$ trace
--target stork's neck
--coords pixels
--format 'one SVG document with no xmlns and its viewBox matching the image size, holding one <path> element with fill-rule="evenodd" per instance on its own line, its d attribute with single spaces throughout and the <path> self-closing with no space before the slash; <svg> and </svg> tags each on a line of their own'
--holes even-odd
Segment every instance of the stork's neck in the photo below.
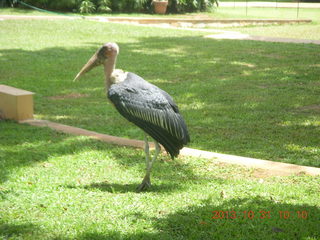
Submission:
<svg viewBox="0 0 320 240">
<path fill-rule="evenodd" d="M 116 60 L 117 56 L 115 55 L 111 56 L 110 55 L 108 59 L 104 64 L 104 68 L 106 80 L 106 89 L 107 91 L 110 87 L 112 83 L 111 78 L 113 72 L 115 68 L 116 62 Z"/>
</svg>

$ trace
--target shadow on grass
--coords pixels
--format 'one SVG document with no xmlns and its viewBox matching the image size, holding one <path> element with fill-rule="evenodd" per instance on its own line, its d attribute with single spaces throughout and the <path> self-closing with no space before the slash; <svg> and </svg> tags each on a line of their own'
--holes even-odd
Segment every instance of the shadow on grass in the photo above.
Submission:
<svg viewBox="0 0 320 240">
<path fill-rule="evenodd" d="M 39 230 L 38 226 L 35 225 L 30 223 L 16 224 L 11 224 L 0 221 L 0 238 L 3 239 L 21 239 L 25 238 L 22 236 L 26 236 L 31 235 L 35 237 L 38 235 L 34 233 L 37 231 L 39 231 Z"/>
<path fill-rule="evenodd" d="M 101 182 L 97 183 L 93 183 L 86 185 L 81 186 L 72 185 L 68 185 L 64 187 L 78 189 L 95 190 L 99 190 L 105 192 L 116 193 L 114 194 L 133 192 L 137 192 L 136 189 L 139 185 L 139 183 L 123 184 Z M 151 185 L 153 186 L 145 192 L 157 192 L 162 193 L 176 191 L 181 189 L 178 184 L 170 183 L 166 183 L 156 184 L 156 183 Z"/>
<path fill-rule="evenodd" d="M 152 222 L 152 231 L 141 229 L 135 233 L 126 233 L 101 229 L 96 231 L 90 228 L 90 230 L 82 229 L 80 234 L 72 237 L 72 239 L 84 240 L 123 239 L 133 240 L 138 239 L 202 239 L 206 240 L 217 239 L 318 239 L 320 236 L 319 221 L 320 209 L 314 206 L 304 205 L 296 205 L 277 202 L 263 198 L 257 197 L 251 198 L 225 199 L 218 203 L 214 202 L 209 198 L 205 200 L 199 205 L 192 205 L 188 207 L 170 214 L 163 214 L 157 218 L 144 216 L 143 214 L 135 213 L 136 222 L 148 220 Z M 13 237 L 36 236 L 45 232 L 39 230 L 37 226 L 29 223 L 23 224 L 9 224 L 1 222 L 0 225 L 0 236 L 7 238 Z M 53 239 L 71 239 L 65 236 L 61 236 Z M 215 211 L 222 211 L 226 214 L 216 214 Z M 221 217 L 213 220 L 213 217 Z M 234 210 L 235 215 L 232 214 Z"/>
<path fill-rule="evenodd" d="M 140 216 L 136 215 L 137 221 L 145 219 L 152 221 L 153 228 L 152 232 L 143 231 L 132 234 L 125 234 L 120 232 L 112 231 L 110 233 L 89 231 L 79 235 L 76 239 L 90 240 L 99 239 L 175 239 L 202 239 L 206 240 L 217 239 L 317 239 L 320 235 L 320 229 L 318 228 L 320 211 L 317 207 L 305 205 L 295 205 L 283 203 L 277 203 L 271 200 L 256 197 L 250 198 L 222 200 L 221 203 L 213 203 L 211 199 L 204 200 L 201 206 L 190 206 L 182 210 L 179 210 L 171 214 L 165 215 L 158 218 L 149 219 L 145 216 Z M 217 216 L 214 211 L 219 211 L 230 212 L 219 219 L 212 219 Z M 234 211 L 235 215 L 230 214 Z"/>
<path fill-rule="evenodd" d="M 301 111 L 299 107 L 307 106 L 316 102 L 316 89 L 319 72 L 312 64 L 320 59 L 313 49 L 319 46 L 243 41 L 221 41 L 196 37 L 161 37 L 139 37 L 137 42 L 119 42 L 121 50 L 118 60 L 118 67 L 136 73 L 170 93 L 179 105 L 188 125 L 192 141 L 191 147 L 212 151 L 319 167 L 317 151 L 313 150 L 319 146 L 319 127 L 313 123 L 318 117 L 317 110 Z M 14 70 L 17 77 L 6 83 L 36 92 L 36 113 L 47 119 L 113 135 L 141 139 L 142 135 L 138 129 L 124 119 L 107 103 L 104 92 L 103 73 L 102 69 L 95 69 L 76 84 L 71 81 L 82 66 L 101 44 L 97 42 L 86 42 L 87 47 L 70 49 L 58 48 L 49 48 L 37 51 L 28 51 L 20 49 L 11 49 L 1 50 L 2 59 L 0 63 L 4 70 L 3 79 L 9 78 Z M 61 96 L 78 91 L 88 97 L 51 99 L 47 96 Z M 13 68 L 6 59 L 17 62 L 19 69 Z M 35 70 L 42 63 L 46 63 L 46 69 Z M 313 71 L 306 71 L 311 66 Z M 28 75 L 28 81 L 24 80 Z"/>
<path fill-rule="evenodd" d="M 1 145 L 0 154 L 0 183 L 6 180 L 9 174 L 13 173 L 18 170 L 18 168 L 31 165 L 40 162 L 44 162 L 53 156 L 57 157 L 59 156 L 71 154 L 88 149 L 94 140 L 89 139 L 82 141 L 75 140 L 74 137 L 46 128 L 40 128 L 16 123 L 9 121 L 3 121 L 0 125 L 1 134 L 0 139 L 0 147 Z"/>
<path fill-rule="evenodd" d="M 87 229 L 82 229 L 82 233 L 71 237 L 73 239 L 175 239 L 293 239 L 316 238 L 320 237 L 320 233 L 318 228 L 320 211 L 316 206 L 288 204 L 269 199 L 257 197 L 232 199 L 228 198 L 217 202 L 209 198 L 199 204 L 189 206 L 170 213 L 159 213 L 158 217 L 146 216 L 138 211 L 134 216 L 137 222 L 147 220 L 152 223 L 152 230 L 139 229 L 136 233 L 126 233 L 114 231 L 109 232 L 100 228 L 92 228 L 90 221 L 86 223 Z M 71 154 L 88 149 L 102 150 L 106 148 L 112 150 L 112 146 L 92 140 L 76 141 L 69 141 L 70 136 L 58 133 L 46 128 L 39 128 L 7 122 L 3 122 L 5 127 L 1 132 L 6 141 L 1 141 L 1 154 L 5 154 L 5 158 L 1 158 L 1 164 L 0 173 L 3 180 L 17 168 L 27 166 L 40 161 L 46 161 L 51 156 L 60 156 L 64 154 Z M 171 162 L 167 165 L 159 162 L 156 166 L 155 178 L 164 178 L 164 184 L 155 184 L 150 192 L 165 193 L 180 190 L 178 180 L 188 175 L 188 180 L 199 181 L 204 184 L 210 181 L 216 181 L 221 185 L 224 179 L 203 179 L 192 174 L 192 167 L 185 165 L 181 166 L 177 163 Z M 30 236 L 35 237 L 45 235 L 45 230 L 32 223 L 12 224 L 0 222 L 0 236 L 5 238 L 25 238 Z M 133 192 L 137 184 L 120 184 L 99 182 L 81 186 L 65 186 L 71 188 L 82 188 L 89 191 L 97 190 L 115 193 L 115 194 Z M 212 219 L 214 211 L 236 211 L 237 219 Z M 127 159 L 129 165 L 133 166 L 134 162 L 143 166 L 144 161 L 138 163 L 135 158 L 122 157 L 121 164 L 125 165 Z M 246 210 L 247 216 L 249 211 L 255 212 L 253 219 L 243 217 Z M 262 214 L 260 211 L 270 212 L 270 219 L 266 218 L 261 219 Z M 16 151 L 6 151 L 7 147 L 13 147 L 16 146 Z M 290 217 L 285 218 L 284 212 L 290 211 Z M 55 239 L 72 239 L 64 236 L 60 236 Z M 302 216 L 302 211 L 307 213 L 306 220 Z M 178 171 L 183 176 L 174 176 Z M 3 192 L 4 199 L 9 192 Z M 300 219 L 297 211 L 301 213 Z M 18 138 L 16 132 L 20 133 Z M 165 182 L 171 180 L 170 184 Z M 280 210 L 283 214 L 279 214 Z M 159 174 L 165 172 L 160 176 Z"/>
<path fill-rule="evenodd" d="M 0 137 L 0 183 L 6 181 L 10 174 L 14 175 L 19 168 L 48 161 L 50 158 L 76 154 L 82 152 L 95 150 L 104 152 L 121 166 L 128 168 L 141 167 L 141 180 L 135 183 L 123 184 L 104 182 L 92 183 L 88 185 L 83 185 L 77 186 L 71 185 L 65 186 L 69 188 L 81 188 L 89 190 L 100 189 L 98 190 L 116 193 L 135 192 L 137 186 L 141 183 L 145 168 L 145 162 L 142 149 L 129 148 L 114 146 L 97 140 L 86 138 L 80 139 L 76 137 L 55 131 L 48 128 L 41 128 L 25 125 L 15 123 L 11 121 L 3 121 L 0 125 L 1 136 Z M 173 160 L 168 163 L 158 161 L 153 170 L 151 177 L 153 184 L 151 192 L 168 192 L 180 189 L 179 182 L 183 177 L 189 177 L 197 180 L 197 176 L 193 174 L 193 168 L 187 164 L 182 164 Z M 0 198 L 5 199 L 6 195 L 10 191 L 6 189 L 0 189 Z M 179 175 L 175 174 L 178 170 Z M 107 170 L 105 175 L 108 176 Z"/>
<path fill-rule="evenodd" d="M 296 52 L 297 44 L 279 44 L 259 43 L 247 41 L 215 41 L 194 37 L 184 38 L 142 38 L 139 42 L 125 45 L 124 56 L 134 54 L 139 59 L 148 59 L 148 66 L 160 64 L 166 68 L 157 68 L 158 76 L 145 67 L 138 65 L 130 65 L 133 71 L 138 72 L 145 71 L 145 79 L 151 79 L 159 86 L 171 93 L 182 106 L 182 112 L 186 119 L 191 133 L 192 145 L 196 148 L 238 155 L 319 167 L 317 149 L 320 143 L 318 136 L 320 129 L 314 120 L 318 118 L 318 110 L 314 108 L 310 111 L 302 111 L 298 106 L 308 106 L 312 102 L 318 102 L 314 97 L 316 96 L 315 87 L 319 82 L 316 75 L 305 71 L 317 57 L 313 54 L 309 56 L 303 55 L 312 48 L 308 46 L 299 48 L 298 52 L 303 56 L 305 62 L 294 69 L 290 63 L 297 57 Z M 152 52 L 160 48 L 165 52 Z M 145 49 L 137 52 L 136 49 Z"/>
<path fill-rule="evenodd" d="M 297 163 L 308 154 L 309 165 L 314 165 L 319 153 L 307 148 L 319 146 L 319 128 L 311 123 L 319 117 L 315 111 L 301 112 L 296 107 L 316 103 L 319 69 L 315 63 L 320 61 L 319 55 L 315 49 L 319 46 L 268 43 L 245 41 L 219 41 L 197 37 L 138 37 L 134 41 L 120 42 L 119 67 L 136 73 L 167 91 L 174 97 L 187 121 L 191 135 L 193 147 L 245 156 L 266 158 Z M 72 79 L 86 61 L 102 43 L 91 43 L 81 48 L 69 48 L 57 47 L 31 51 L 23 49 L 4 49 L 0 50 L 1 83 L 10 85 L 35 92 L 36 114 L 48 119 L 100 132 L 133 138 L 140 136 L 140 131 L 119 116 L 106 102 L 104 91 L 102 69 L 96 69 L 78 83 L 72 83 Z M 320 213 L 318 208 L 306 205 L 292 205 L 259 198 L 245 198 L 241 199 L 222 200 L 218 203 L 208 199 L 199 205 L 192 205 L 172 213 L 149 219 L 152 223 L 153 231 L 140 229 L 135 234 L 104 230 L 88 229 L 74 238 L 79 239 L 262 239 L 299 239 L 320 237 L 318 226 Z M 60 156 L 93 149 L 114 149 L 110 146 L 90 140 L 80 141 L 71 141 L 69 136 L 49 130 L 15 124 L 10 122 L 0 122 L 0 181 L 4 181 L 19 168 L 47 160 L 53 156 Z M 1 223 L 0 231 L 7 239 L 16 233 L 29 236 L 38 227 L 31 224 L 15 224 Z M 114 183 L 106 184 L 98 182 L 80 187 L 85 189 L 121 193 L 134 191 L 136 184 L 123 185 Z M 144 165 L 143 159 L 135 152 L 133 157 L 127 155 L 123 159 L 116 149 L 112 156 L 125 166 Z M 177 170 L 194 179 L 191 167 L 172 169 L 173 164 L 156 167 L 165 172 L 164 178 L 175 175 Z M 240 214 L 238 219 L 212 219 L 212 210 L 235 211 Z M 241 214 L 245 211 L 252 211 L 259 215 L 260 210 L 272 212 L 271 219 L 242 219 Z M 74 92 L 87 94 L 85 98 L 70 98 L 50 99 L 49 96 L 62 96 Z M 290 211 L 293 217 L 286 219 L 279 218 L 279 211 Z M 308 211 L 308 219 L 296 218 L 297 211 Z M 165 193 L 176 189 L 177 185 L 165 184 Z M 149 217 L 137 214 L 136 218 L 141 220 Z M 161 192 L 162 186 L 155 185 L 155 191 Z M 154 177 L 160 178 L 160 170 Z M 2 192 L 4 198 L 7 191 Z M 60 239 L 67 239 L 63 235 Z"/>
</svg>

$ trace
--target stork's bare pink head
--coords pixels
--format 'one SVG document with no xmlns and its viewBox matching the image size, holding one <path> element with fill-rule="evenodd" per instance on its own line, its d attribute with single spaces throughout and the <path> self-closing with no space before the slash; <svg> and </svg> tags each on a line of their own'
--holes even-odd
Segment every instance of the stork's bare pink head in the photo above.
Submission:
<svg viewBox="0 0 320 240">
<path fill-rule="evenodd" d="M 96 67 L 102 64 L 106 61 L 110 59 L 115 59 L 116 57 L 119 53 L 119 46 L 115 43 L 108 42 L 110 43 L 106 43 L 101 47 L 97 50 L 97 51 L 82 68 L 75 78 L 74 81 L 78 80 L 79 78 L 87 72 L 88 72 L 95 67 Z"/>
</svg>

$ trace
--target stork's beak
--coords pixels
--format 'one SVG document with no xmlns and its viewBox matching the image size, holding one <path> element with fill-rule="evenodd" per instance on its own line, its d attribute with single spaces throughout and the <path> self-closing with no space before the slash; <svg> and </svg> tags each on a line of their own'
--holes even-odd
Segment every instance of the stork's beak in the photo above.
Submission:
<svg viewBox="0 0 320 240">
<path fill-rule="evenodd" d="M 100 57 L 99 56 L 99 49 L 89 60 L 82 68 L 78 74 L 76 76 L 73 81 L 75 81 L 77 80 L 83 75 L 87 72 L 88 72 L 95 67 L 103 63 Z"/>
</svg>

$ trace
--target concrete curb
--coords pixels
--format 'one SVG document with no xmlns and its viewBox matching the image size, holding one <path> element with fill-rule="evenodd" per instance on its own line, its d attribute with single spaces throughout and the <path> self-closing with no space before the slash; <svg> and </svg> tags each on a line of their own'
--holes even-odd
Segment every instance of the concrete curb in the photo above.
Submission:
<svg viewBox="0 0 320 240">
<path fill-rule="evenodd" d="M 211 23 L 230 24 L 234 23 L 249 24 L 259 23 L 270 24 L 278 24 L 301 23 L 309 23 L 313 21 L 309 19 L 285 19 L 287 20 L 279 19 L 211 19 L 207 18 L 203 19 L 178 18 L 150 18 L 128 17 L 89 17 L 90 20 L 97 20 L 111 22 L 123 22 L 127 23 L 150 24 L 162 24 L 166 23 L 167 24 L 188 23 L 197 24 L 202 23 L 206 24 Z"/>
<path fill-rule="evenodd" d="M 139 148 L 143 148 L 144 146 L 144 141 L 138 140 L 134 140 L 123 138 L 113 136 L 99 133 L 92 131 L 87 130 L 80 128 L 70 126 L 52 122 L 45 120 L 36 120 L 30 119 L 32 120 L 26 120 L 18 122 L 21 123 L 25 123 L 33 126 L 44 127 L 48 127 L 55 130 L 66 133 L 76 135 L 92 137 L 92 138 L 100 140 L 108 143 L 113 144 L 124 146 L 129 146 Z M 152 148 L 154 147 L 153 143 L 150 143 L 150 144 Z"/>
<path fill-rule="evenodd" d="M 223 154 L 206 151 L 199 150 L 185 147 L 181 150 L 180 155 L 187 156 L 198 157 L 213 160 L 224 163 L 230 164 L 234 164 L 244 166 L 250 168 L 255 168 L 262 169 L 266 171 L 268 176 L 274 176 L 281 175 L 279 176 L 298 175 L 303 173 L 314 176 L 320 175 L 320 168 L 296 165 L 292 164 L 276 162 L 265 160 L 243 157 L 233 155 Z M 127 139 L 104 134 L 98 133 L 96 132 L 70 126 L 52 122 L 44 120 L 34 120 L 32 119 L 18 122 L 28 124 L 34 126 L 44 127 L 48 127 L 55 130 L 70 134 L 77 135 L 82 135 L 87 136 L 112 144 L 123 146 L 129 146 L 139 148 L 144 148 L 144 141 Z M 150 143 L 152 148 L 154 147 L 153 143 Z"/>
<path fill-rule="evenodd" d="M 127 23 L 146 24 L 172 24 L 170 25 L 180 24 L 182 25 L 186 23 L 197 24 L 208 24 L 212 23 L 223 24 L 232 24 L 236 23 L 245 24 L 279 24 L 302 23 L 309 23 L 313 21 L 309 19 L 214 19 L 206 18 L 202 19 L 180 18 L 155 18 L 133 17 L 114 17 L 90 16 L 86 17 L 78 16 L 49 16 L 15 15 L 0 15 L 0 19 L 6 20 L 15 19 L 19 19 L 28 20 L 26 19 L 35 20 L 41 20 L 48 19 L 52 20 L 67 19 L 86 19 L 105 22 Z"/>
</svg>

